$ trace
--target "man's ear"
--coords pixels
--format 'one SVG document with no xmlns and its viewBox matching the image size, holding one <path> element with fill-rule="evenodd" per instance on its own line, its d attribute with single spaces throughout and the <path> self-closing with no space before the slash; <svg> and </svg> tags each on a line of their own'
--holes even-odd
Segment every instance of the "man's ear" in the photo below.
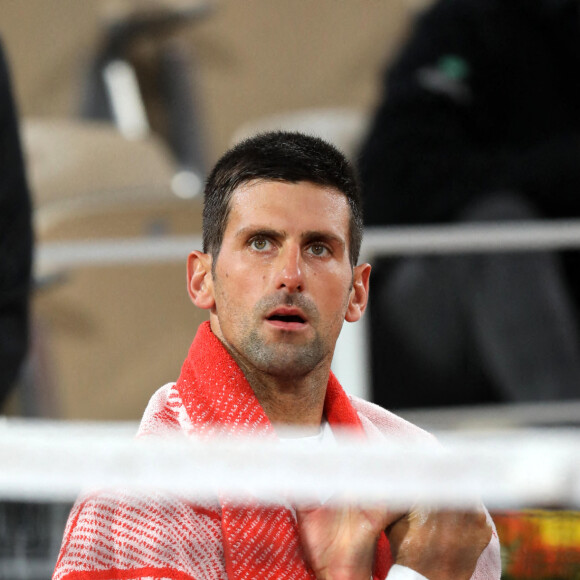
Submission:
<svg viewBox="0 0 580 580">
<path fill-rule="evenodd" d="M 215 306 L 213 279 L 211 267 L 212 265 L 212 256 L 198 251 L 194 251 L 189 254 L 187 262 L 187 285 L 188 293 L 193 303 L 198 307 L 204 309 L 211 309 Z"/>
<path fill-rule="evenodd" d="M 346 322 L 356 322 L 361 318 L 366 308 L 368 302 L 369 286 L 369 280 L 371 269 L 370 264 L 364 263 L 355 267 L 353 271 L 353 286 L 350 293 L 349 302 L 345 317 Z"/>
</svg>

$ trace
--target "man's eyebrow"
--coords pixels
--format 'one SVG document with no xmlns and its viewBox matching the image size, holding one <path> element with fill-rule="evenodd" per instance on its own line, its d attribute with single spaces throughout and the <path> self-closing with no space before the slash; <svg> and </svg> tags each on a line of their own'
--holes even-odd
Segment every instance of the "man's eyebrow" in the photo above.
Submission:
<svg viewBox="0 0 580 580">
<path fill-rule="evenodd" d="M 235 233 L 235 238 L 245 238 L 249 237 L 260 236 L 278 239 L 285 237 L 287 235 L 285 231 L 273 230 L 275 229 L 259 226 L 249 226 L 242 228 Z"/>
</svg>

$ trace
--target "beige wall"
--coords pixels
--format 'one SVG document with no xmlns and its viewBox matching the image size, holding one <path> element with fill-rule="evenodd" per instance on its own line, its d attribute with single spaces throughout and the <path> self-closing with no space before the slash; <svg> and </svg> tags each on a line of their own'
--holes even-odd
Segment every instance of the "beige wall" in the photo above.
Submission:
<svg viewBox="0 0 580 580">
<path fill-rule="evenodd" d="M 306 107 L 347 106 L 369 109 L 375 97 L 379 72 L 401 36 L 409 11 L 407 0 L 220 0 L 210 16 L 182 32 L 199 66 L 200 97 L 204 112 L 204 128 L 208 142 L 208 158 L 211 162 L 226 148 L 235 129 L 249 120 L 276 112 Z M 69 116 L 74 114 L 79 99 L 79 84 L 84 65 L 98 41 L 105 0 L 0 0 L 0 29 L 11 61 L 21 113 L 25 115 Z"/>
<path fill-rule="evenodd" d="M 0 31 L 10 62 L 21 114 L 34 115 L 67 116 L 73 112 L 78 80 L 85 56 L 96 43 L 98 31 L 98 19 L 96 2 L 89 0 L 0 0 Z"/>
</svg>

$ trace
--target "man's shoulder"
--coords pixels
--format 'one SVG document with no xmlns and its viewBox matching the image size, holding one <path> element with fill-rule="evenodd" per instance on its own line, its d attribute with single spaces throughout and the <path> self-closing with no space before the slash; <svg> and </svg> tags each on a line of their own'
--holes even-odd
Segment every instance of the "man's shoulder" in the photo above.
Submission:
<svg viewBox="0 0 580 580">
<path fill-rule="evenodd" d="M 389 439 L 414 443 L 429 442 L 435 442 L 435 437 L 431 434 L 418 426 L 387 410 L 375 404 L 353 395 L 349 395 L 350 402 L 361 420 L 363 427 L 367 433 L 378 430 L 383 436 Z"/>
<path fill-rule="evenodd" d="M 165 435 L 182 430 L 186 430 L 189 425 L 189 420 L 180 395 L 176 387 L 176 383 L 171 382 L 159 388 L 153 395 L 149 401 L 144 413 L 139 427 L 138 436 L 159 435 Z"/>
</svg>

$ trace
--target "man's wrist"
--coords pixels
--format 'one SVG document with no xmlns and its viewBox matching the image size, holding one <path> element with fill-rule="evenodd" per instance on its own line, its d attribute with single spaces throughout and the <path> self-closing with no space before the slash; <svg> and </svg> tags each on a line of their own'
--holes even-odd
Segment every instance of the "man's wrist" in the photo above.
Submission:
<svg viewBox="0 0 580 580">
<path fill-rule="evenodd" d="M 385 580 L 429 580 L 426 577 L 410 568 L 398 564 L 394 564 L 391 568 Z"/>
</svg>

